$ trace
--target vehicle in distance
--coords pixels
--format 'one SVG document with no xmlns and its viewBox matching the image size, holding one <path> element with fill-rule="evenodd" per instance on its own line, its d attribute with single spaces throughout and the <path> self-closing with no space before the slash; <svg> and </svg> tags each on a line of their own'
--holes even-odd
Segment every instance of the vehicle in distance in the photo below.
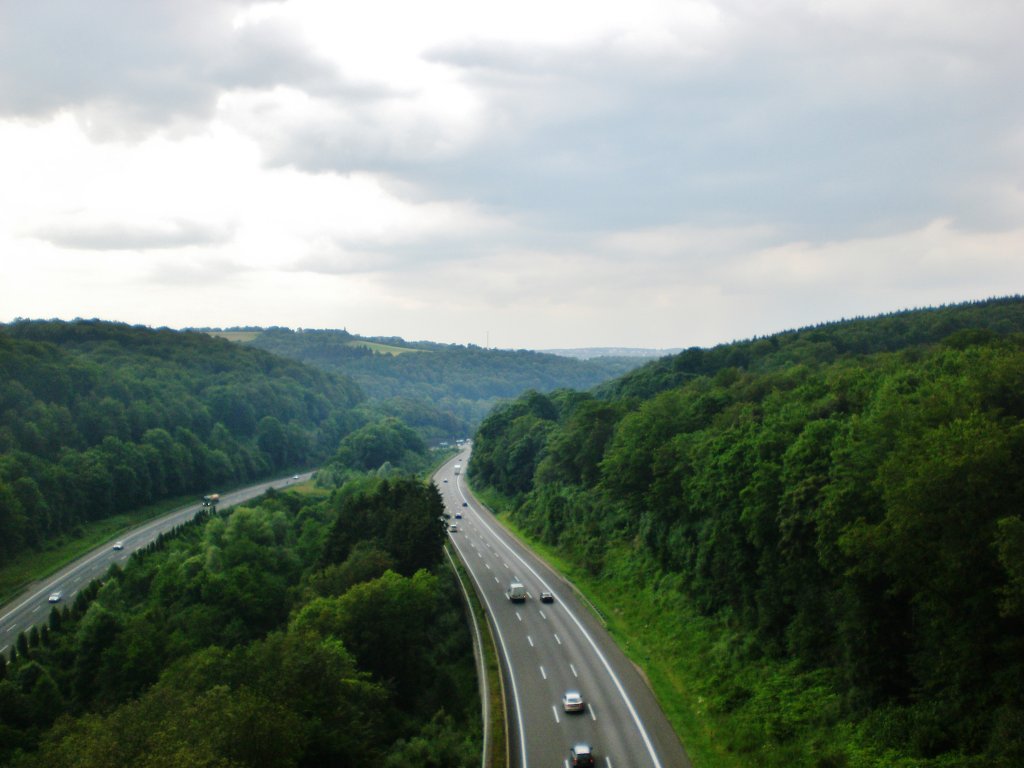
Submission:
<svg viewBox="0 0 1024 768">
<path fill-rule="evenodd" d="M 462 515 L 461 512 L 456 512 L 455 514 L 455 518 L 458 519 L 462 519 Z"/>
<path fill-rule="evenodd" d="M 462 501 L 462 507 L 468 507 L 468 503 L 464 501 L 463 503 Z"/>
<path fill-rule="evenodd" d="M 53 603 L 57 603 L 61 601 L 63 597 L 62 591 L 58 590 L 51 593 L 48 598 L 48 602 Z"/>
<path fill-rule="evenodd" d="M 449 482 L 447 478 L 446 477 L 443 481 L 444 483 L 448 483 Z"/>
<path fill-rule="evenodd" d="M 454 467 L 454 474 L 458 476 L 461 472 L 461 465 L 459 464 L 455 464 Z"/>
<path fill-rule="evenodd" d="M 124 545 L 122 541 L 116 541 L 113 545 L 112 549 L 116 551 L 120 551 L 124 549 Z"/>
<path fill-rule="evenodd" d="M 576 743 L 570 750 L 570 764 L 575 768 L 592 768 L 595 764 L 593 754 L 590 746 L 585 743 Z"/>
<path fill-rule="evenodd" d="M 456 532 L 458 531 L 458 527 L 456 523 L 451 523 L 449 526 L 449 531 L 452 532 Z"/>
<path fill-rule="evenodd" d="M 216 506 L 219 502 L 219 494 L 211 494 L 203 496 L 203 507 L 212 506 Z"/>
<path fill-rule="evenodd" d="M 583 712 L 585 708 L 585 704 L 582 696 L 579 691 L 573 690 L 569 690 L 564 693 L 562 699 L 563 708 L 565 712 Z"/>
<path fill-rule="evenodd" d="M 293 481 L 294 480 L 299 480 L 299 476 L 300 475 L 296 474 L 292 476 Z"/>
<path fill-rule="evenodd" d="M 526 600 L 527 594 L 525 586 L 520 581 L 512 581 L 506 591 L 506 597 L 513 602 L 521 602 Z"/>
<path fill-rule="evenodd" d="M 540 594 L 540 598 L 541 602 L 546 603 L 553 603 L 554 599 L 553 594 L 548 591 L 542 591 Z"/>
</svg>

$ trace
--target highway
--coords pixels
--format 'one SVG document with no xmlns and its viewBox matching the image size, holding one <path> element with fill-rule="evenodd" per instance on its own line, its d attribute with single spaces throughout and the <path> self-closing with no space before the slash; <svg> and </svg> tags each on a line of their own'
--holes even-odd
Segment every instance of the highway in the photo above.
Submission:
<svg viewBox="0 0 1024 768">
<path fill-rule="evenodd" d="M 133 552 L 155 540 L 159 534 L 191 519 L 203 507 L 200 500 L 124 533 L 115 540 L 123 542 L 123 550 L 113 550 L 114 539 L 71 563 L 53 575 L 29 586 L 22 594 L 0 609 L 0 653 L 6 653 L 22 631 L 27 631 L 34 625 L 42 625 L 48 618 L 51 606 L 48 600 L 49 595 L 58 590 L 62 592 L 61 604 L 72 601 L 77 593 L 94 579 L 103 575 L 113 563 L 123 564 Z M 270 488 L 282 488 L 302 482 L 310 477 L 312 473 L 304 473 L 295 478 L 291 476 L 265 482 L 221 495 L 218 508 L 222 510 L 263 494 Z"/>
<path fill-rule="evenodd" d="M 469 493 L 462 473 L 455 475 L 454 466 L 460 464 L 464 472 L 469 457 L 468 448 L 443 466 L 433 477 L 458 530 L 449 532 L 452 543 L 469 572 L 492 625 L 504 669 L 510 736 L 510 768 L 569 768 L 569 747 L 582 740 L 592 747 L 597 766 L 608 768 L 689 768 L 690 762 L 645 680 L 587 608 L 578 601 L 571 586 L 504 529 Z M 581 692 L 587 706 L 583 713 L 563 712 L 562 694 L 571 688 Z M 513 578 L 526 585 L 528 596 L 524 603 L 511 603 L 504 594 Z M 552 592 L 553 603 L 541 603 L 540 591 Z"/>
</svg>

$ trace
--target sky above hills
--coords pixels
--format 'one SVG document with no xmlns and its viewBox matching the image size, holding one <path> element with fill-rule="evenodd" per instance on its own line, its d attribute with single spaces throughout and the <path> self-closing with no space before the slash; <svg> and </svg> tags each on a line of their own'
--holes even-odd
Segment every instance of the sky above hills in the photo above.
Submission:
<svg viewBox="0 0 1024 768">
<path fill-rule="evenodd" d="M 157 326 L 281 325 L 504 347 L 702 346 L 840 318 L 1024 292 L 1024 45 L 1024 4 L 1016 0 L 833 0 L 744 0 L 593 2 L 283 2 L 56 0 L 26 3 L 0 0 L 0 319 L 94 317 Z"/>
</svg>

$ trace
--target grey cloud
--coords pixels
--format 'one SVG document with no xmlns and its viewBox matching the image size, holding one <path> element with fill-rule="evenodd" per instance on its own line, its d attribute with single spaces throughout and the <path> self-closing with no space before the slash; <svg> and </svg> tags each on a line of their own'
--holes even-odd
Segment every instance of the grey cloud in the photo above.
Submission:
<svg viewBox="0 0 1024 768">
<path fill-rule="evenodd" d="M 225 89 L 287 84 L 317 92 L 345 90 L 346 85 L 329 64 L 314 57 L 287 27 L 269 22 L 233 29 L 232 17 L 245 4 L 220 0 L 178 0 L 166 3 L 142 3 L 131 0 L 94 0 L 90 2 L 65 1 L 0 4 L 0 117 L 45 118 L 67 107 L 82 113 L 84 126 L 99 138 L 134 138 L 172 123 L 208 119 L 219 95 Z"/>
<path fill-rule="evenodd" d="M 837 18 L 799 4 L 756 13 L 745 3 L 722 3 L 725 31 L 707 51 L 668 48 L 646 53 L 611 40 L 576 46 L 530 46 L 475 40 L 433 48 L 427 58 L 454 68 L 486 104 L 480 136 L 453 154 L 429 152 L 439 128 L 426 123 L 412 136 L 351 111 L 350 121 L 333 132 L 326 126 L 276 138 L 274 161 L 316 171 L 374 170 L 399 175 L 440 198 L 473 199 L 497 212 L 516 211 L 548 230 L 644 228 L 678 221 L 719 228 L 773 222 L 780 243 L 795 237 L 819 240 L 898 231 L 951 215 L 963 227 L 1011 227 L 1020 213 L 1001 204 L 999 190 L 1012 189 L 1024 170 L 1014 139 L 1024 124 L 1024 102 L 1015 98 L 1024 55 L 1013 34 L 1024 25 L 1024 6 L 995 2 L 1002 15 L 994 21 L 960 21 L 954 4 L 897 10 L 887 7 Z"/>
<path fill-rule="evenodd" d="M 183 220 L 135 224 L 107 222 L 76 221 L 73 216 L 68 222 L 53 222 L 37 227 L 26 234 L 32 237 L 49 242 L 53 245 L 80 250 L 111 251 L 138 250 L 158 250 L 193 246 L 216 245 L 229 241 L 233 234 L 233 228 Z"/>
</svg>

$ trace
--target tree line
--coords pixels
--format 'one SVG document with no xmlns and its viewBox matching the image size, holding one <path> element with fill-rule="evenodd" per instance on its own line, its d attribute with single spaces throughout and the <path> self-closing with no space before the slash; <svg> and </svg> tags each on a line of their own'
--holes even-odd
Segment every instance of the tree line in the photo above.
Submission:
<svg viewBox="0 0 1024 768">
<path fill-rule="evenodd" d="M 363 339 L 342 330 L 293 330 L 269 327 L 248 344 L 326 370 L 351 376 L 380 408 L 422 432 L 426 437 L 466 436 L 500 400 L 517 396 L 526 389 L 549 391 L 563 387 L 588 388 L 643 363 L 643 358 L 603 358 L 583 360 L 526 350 L 487 349 L 478 346 L 406 341 L 398 338 Z M 407 351 L 397 354 L 377 352 L 363 343 L 368 341 L 384 343 Z"/>
<path fill-rule="evenodd" d="M 733 748 L 754 754 L 803 740 L 805 765 L 1012 766 L 1024 761 L 1024 360 L 1024 302 L 1015 299 L 949 308 L 853 322 L 800 334 L 822 354 L 797 346 L 799 338 L 772 339 L 660 361 L 597 393 L 527 393 L 488 415 L 475 436 L 470 477 L 508 497 L 514 521 L 599 577 L 623 579 L 639 592 L 681 596 L 696 613 L 713 620 L 728 651 L 703 695 L 716 712 L 751 722 L 758 736 Z M 751 670 L 766 659 L 785 673 L 758 679 Z M 700 357 L 714 358 L 723 364 L 678 377 Z M 824 728 L 832 740 L 826 750 L 808 745 Z M 855 354 L 853 339 L 885 351 Z M 953 332 L 932 343 L 943 327 Z"/>
<path fill-rule="evenodd" d="M 73 531 L 77 525 L 170 496 L 204 492 L 219 486 L 239 483 L 289 468 L 308 465 L 331 455 L 343 437 L 370 418 L 356 409 L 364 395 L 351 380 L 203 334 L 158 330 L 97 321 L 22 321 L 0 327 L 0 563 L 26 547 L 40 547 L 48 540 Z"/>
<path fill-rule="evenodd" d="M 437 489 L 411 477 L 381 480 L 366 476 L 331 494 L 312 497 L 273 492 L 226 515 L 201 514 L 200 518 L 140 553 L 77 596 L 74 605 L 54 610 L 42 632 L 10 653 L 10 664 L 0 663 L 0 763 L 18 768 L 59 765 L 70 767 L 215 765 L 230 768 L 250 766 L 474 765 L 479 761 L 479 704 L 472 653 L 454 578 L 441 563 L 445 529 L 443 506 Z"/>
</svg>

